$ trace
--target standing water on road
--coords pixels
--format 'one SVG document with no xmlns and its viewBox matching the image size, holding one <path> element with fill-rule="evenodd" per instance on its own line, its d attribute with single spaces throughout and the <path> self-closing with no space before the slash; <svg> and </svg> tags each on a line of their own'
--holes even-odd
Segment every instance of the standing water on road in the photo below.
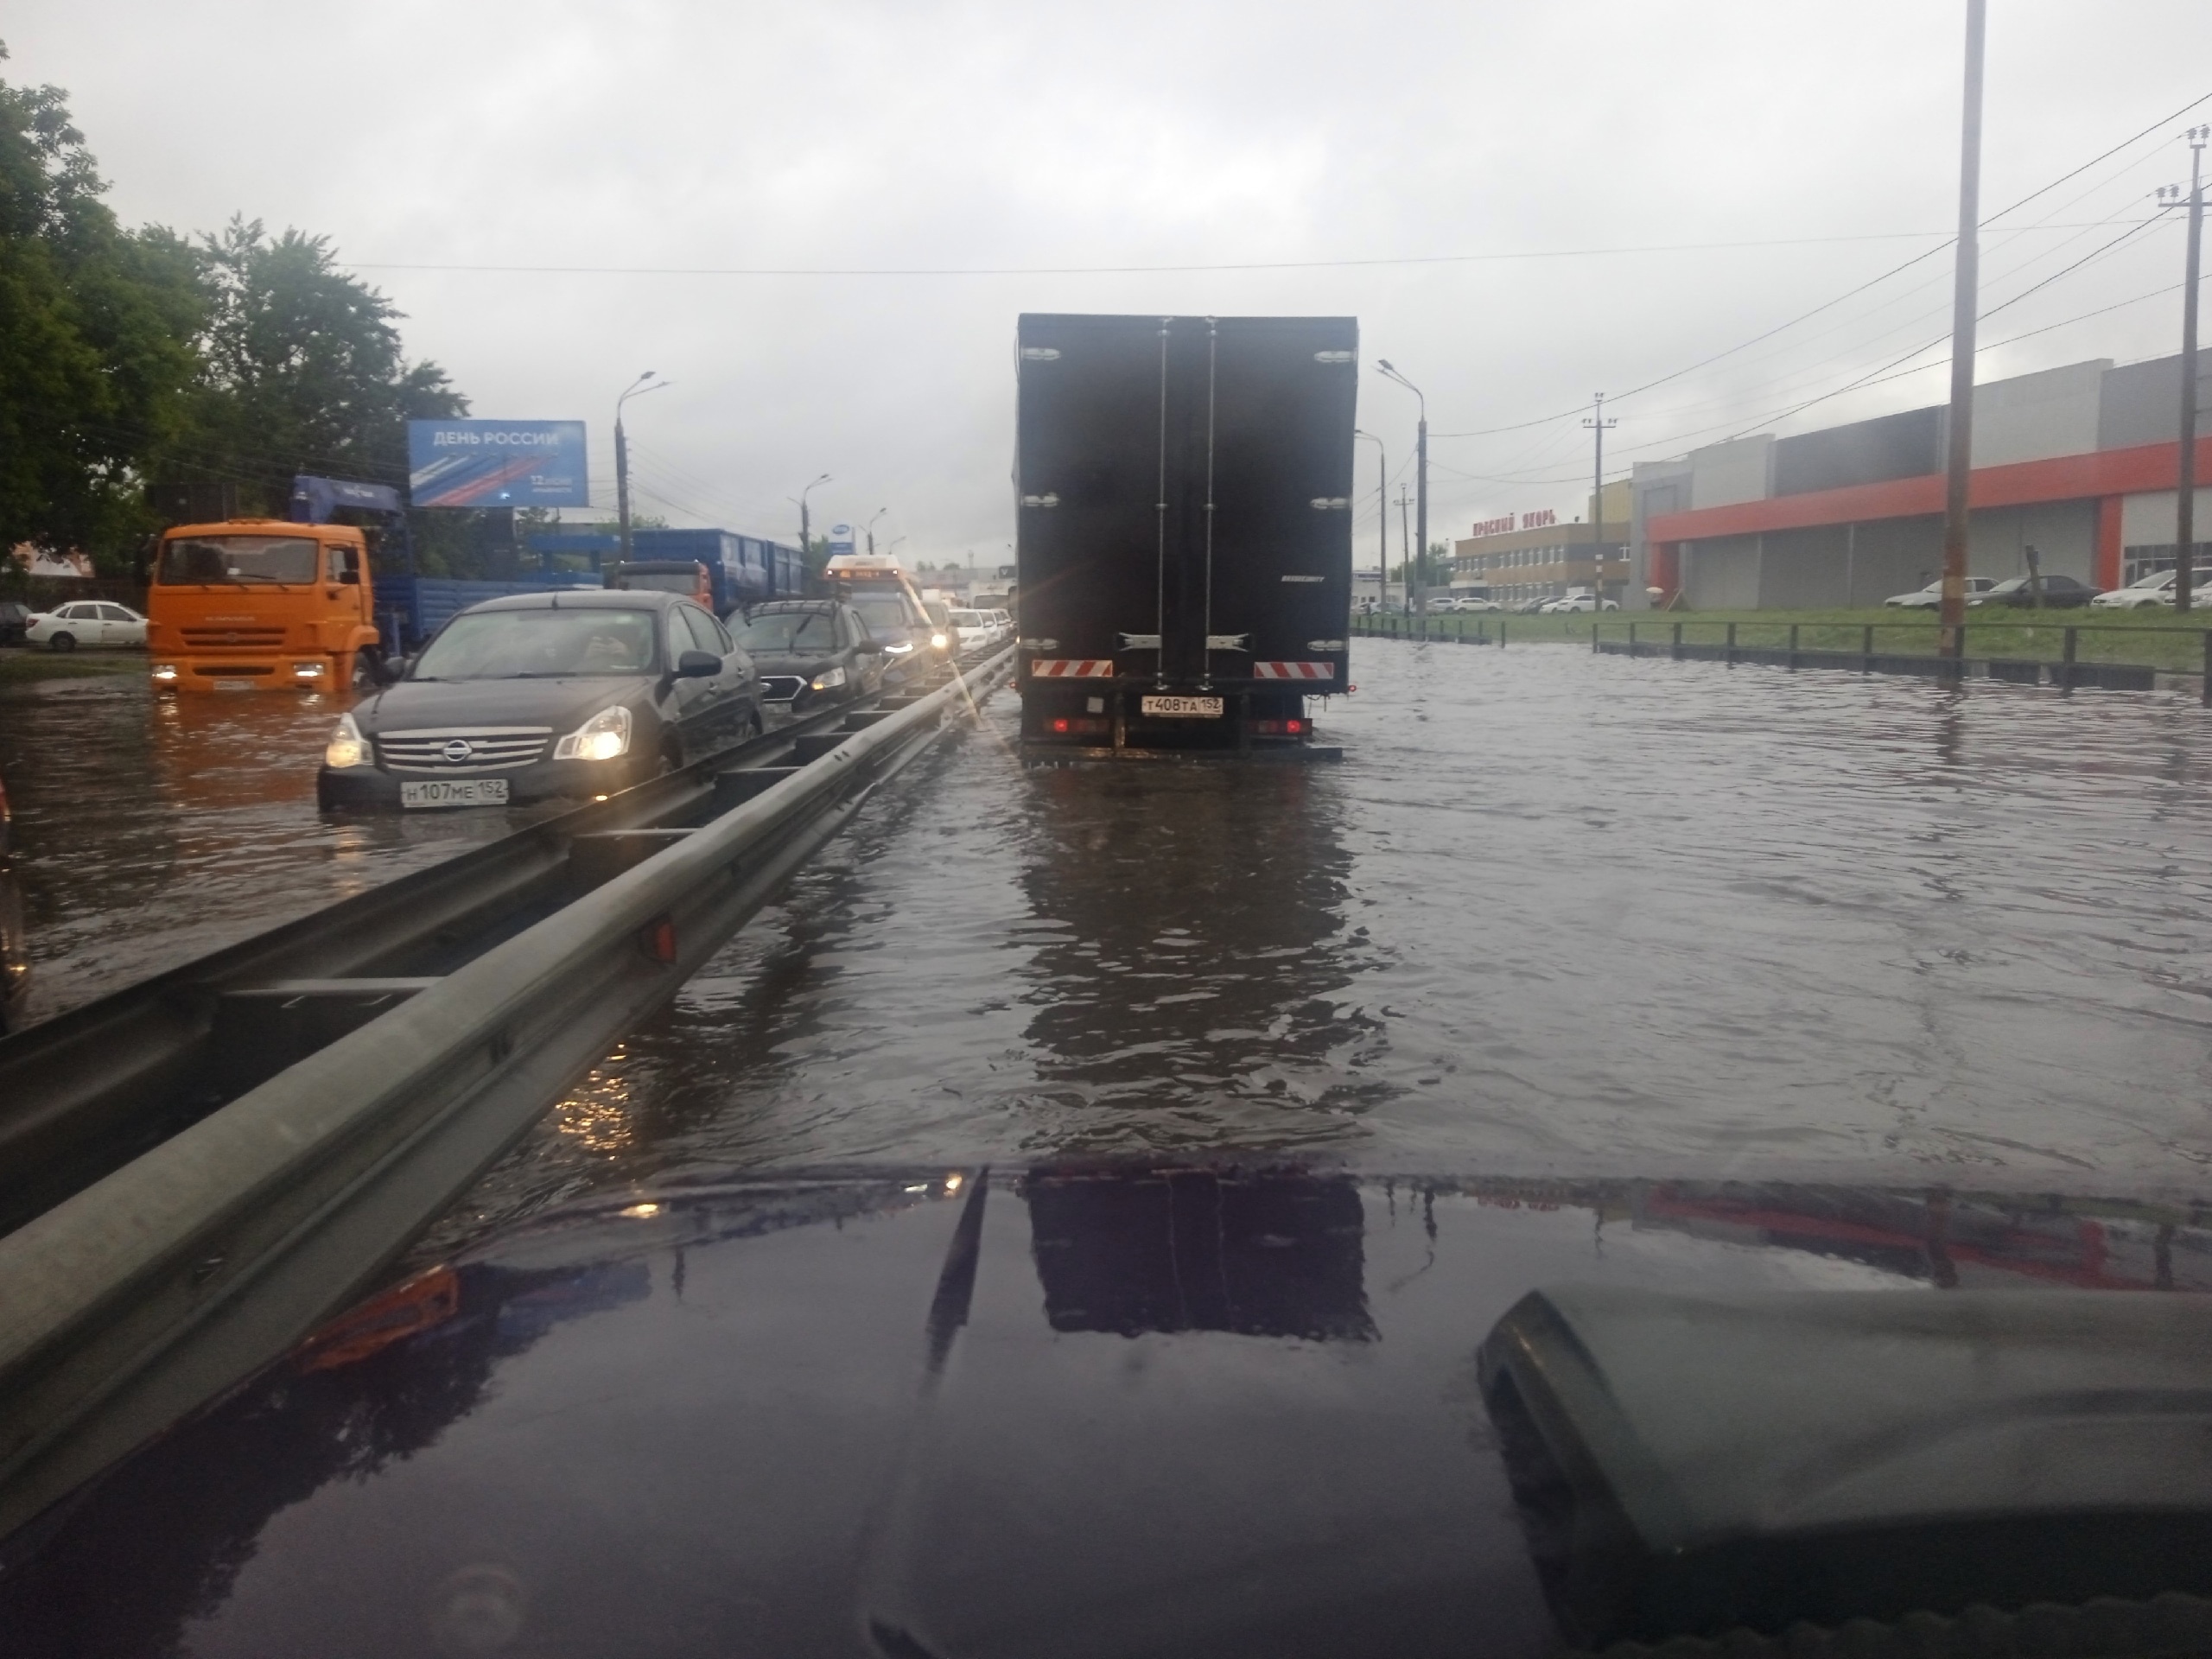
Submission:
<svg viewBox="0 0 2212 1659">
<path fill-rule="evenodd" d="M 450 1225 L 464 1228 L 556 1196 L 696 1166 L 1215 1150 L 1318 1153 L 1375 1169 L 1815 1177 L 2197 1190 L 2212 1148 L 2207 1059 L 2212 1057 L 2212 715 L 2174 699 L 1629 661 L 1548 646 L 1503 652 L 1369 641 L 1354 665 L 1359 692 L 1319 721 L 1342 764 L 1022 768 L 1012 751 L 1013 700 L 994 699 L 982 727 L 871 812 L 495 1170 Z"/>
</svg>

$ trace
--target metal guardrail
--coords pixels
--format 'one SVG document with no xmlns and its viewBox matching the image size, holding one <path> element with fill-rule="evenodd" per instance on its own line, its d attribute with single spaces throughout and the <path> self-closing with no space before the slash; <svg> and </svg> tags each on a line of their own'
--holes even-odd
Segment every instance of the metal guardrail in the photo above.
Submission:
<svg viewBox="0 0 2212 1659">
<path fill-rule="evenodd" d="M 366 1286 L 636 1021 L 665 1001 L 809 855 L 843 827 L 876 785 L 918 753 L 949 709 L 967 706 L 1005 670 L 1007 651 L 904 709 L 885 715 L 701 828 L 671 834 L 665 847 L 0 1239 L 0 1536 L 30 1519 L 137 1445 L 273 1359 Z"/>
</svg>

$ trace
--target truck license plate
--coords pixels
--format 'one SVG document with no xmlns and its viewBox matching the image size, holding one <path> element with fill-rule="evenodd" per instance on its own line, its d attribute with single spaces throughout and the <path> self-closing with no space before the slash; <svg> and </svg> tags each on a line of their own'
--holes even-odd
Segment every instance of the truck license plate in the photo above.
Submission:
<svg viewBox="0 0 2212 1659">
<path fill-rule="evenodd" d="M 504 777 L 459 780 L 402 781 L 401 803 L 404 808 L 433 808 L 504 804 L 509 801 L 509 780 Z"/>
<path fill-rule="evenodd" d="M 1141 714 L 1153 716 L 1220 718 L 1224 710 L 1224 702 L 1220 696 L 1195 696 L 1147 695 L 1141 698 Z"/>
</svg>

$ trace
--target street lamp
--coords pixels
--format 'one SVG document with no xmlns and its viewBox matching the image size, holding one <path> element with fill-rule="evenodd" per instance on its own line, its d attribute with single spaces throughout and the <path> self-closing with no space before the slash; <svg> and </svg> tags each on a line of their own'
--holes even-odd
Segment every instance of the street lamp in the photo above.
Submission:
<svg viewBox="0 0 2212 1659">
<path fill-rule="evenodd" d="M 810 558 L 810 524 L 807 498 L 812 489 L 820 484 L 831 480 L 831 475 L 825 472 L 805 486 L 799 498 L 788 498 L 800 508 L 802 532 L 800 550 L 803 558 Z"/>
<path fill-rule="evenodd" d="M 1387 611 L 1388 575 L 1387 537 L 1387 482 L 1388 479 L 1387 454 L 1383 442 L 1379 437 L 1355 429 L 1354 438 L 1376 442 L 1378 449 L 1378 556 L 1380 560 L 1382 588 L 1378 601 Z"/>
<path fill-rule="evenodd" d="M 876 553 L 873 531 L 874 523 L 889 512 L 887 507 L 880 508 L 868 521 L 865 531 L 868 554 L 872 556 Z"/>
<path fill-rule="evenodd" d="M 623 406 L 632 397 L 661 390 L 673 384 L 662 379 L 649 387 L 645 383 L 655 380 L 655 372 L 646 370 L 618 398 L 616 406 L 615 443 L 616 448 L 620 561 L 625 563 L 631 562 L 632 537 L 626 438 L 622 416 Z"/>
<path fill-rule="evenodd" d="M 1421 565 L 1427 556 L 1427 435 L 1425 398 L 1420 389 L 1386 359 L 1378 359 L 1377 367 L 1389 378 L 1414 392 L 1420 409 L 1417 443 L 1415 523 L 1417 544 L 1409 561 L 1409 609 L 1421 615 L 1426 615 L 1425 591 L 1421 582 Z"/>
</svg>

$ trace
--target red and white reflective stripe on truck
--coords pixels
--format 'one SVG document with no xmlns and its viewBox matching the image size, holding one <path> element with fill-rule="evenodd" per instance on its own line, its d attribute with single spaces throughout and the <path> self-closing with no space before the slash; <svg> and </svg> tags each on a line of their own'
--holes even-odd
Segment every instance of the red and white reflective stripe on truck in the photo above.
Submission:
<svg viewBox="0 0 2212 1659">
<path fill-rule="evenodd" d="M 1041 659 L 1033 661 L 1029 667 L 1033 677 L 1112 677 L 1115 671 L 1113 659 Z"/>
<path fill-rule="evenodd" d="M 1258 662 L 1252 666 L 1255 678 L 1265 680 L 1333 680 L 1335 664 L 1326 662 Z"/>
</svg>

